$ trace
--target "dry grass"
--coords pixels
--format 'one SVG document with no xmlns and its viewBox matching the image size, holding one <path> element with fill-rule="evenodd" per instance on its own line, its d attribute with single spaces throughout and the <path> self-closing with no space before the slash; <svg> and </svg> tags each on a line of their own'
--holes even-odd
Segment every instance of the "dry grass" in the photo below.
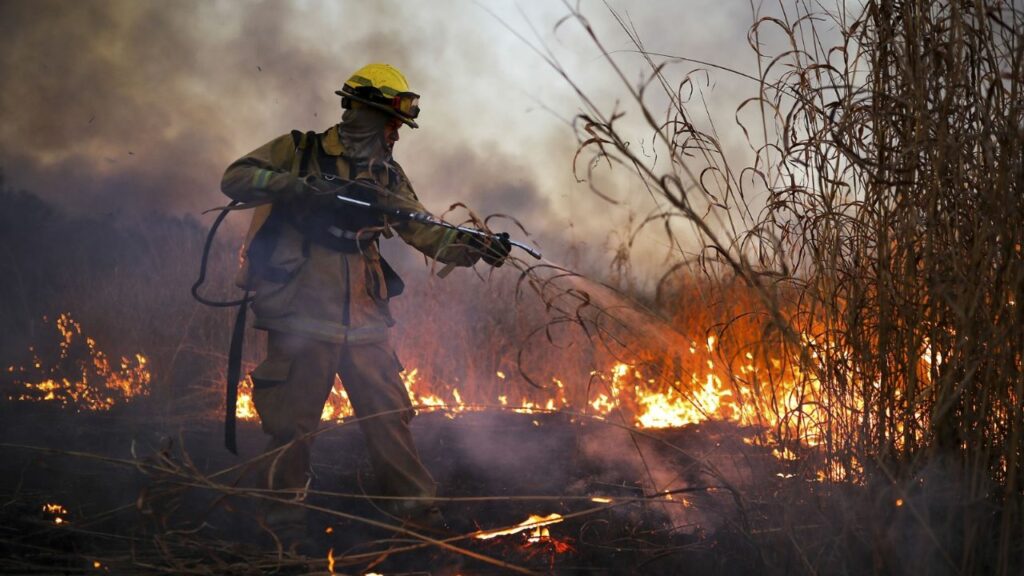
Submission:
<svg viewBox="0 0 1024 576">
<path fill-rule="evenodd" d="M 1017 573 L 1020 565 L 1024 496 L 1022 351 L 1024 347 L 1024 164 L 1023 159 L 1024 11 L 1001 0 L 927 2 L 871 0 L 854 16 L 806 2 L 780 4 L 776 17 L 756 17 L 748 37 L 757 63 L 757 91 L 735 114 L 753 152 L 753 161 L 741 168 L 729 163 L 716 130 L 698 130 L 693 110 L 705 110 L 703 100 L 688 101 L 697 77 L 672 73 L 686 59 L 650 54 L 630 22 L 615 15 L 650 69 L 639 84 L 602 43 L 581 12 L 569 9 L 621 80 L 627 103 L 615 111 L 601 110 L 542 47 L 538 52 L 576 88 L 582 103 L 577 172 L 592 183 L 601 169 L 618 167 L 634 172 L 662 208 L 639 225 L 682 221 L 686 226 L 664 225 L 669 242 L 680 247 L 679 263 L 669 266 L 660 298 L 672 301 L 664 286 L 681 273 L 721 280 L 735 277 L 756 296 L 742 315 L 762 314 L 760 349 L 799 360 L 800 378 L 813 394 L 790 414 L 812 428 L 814 451 L 828 459 L 831 479 L 866 483 L 880 508 L 910 502 L 913 529 L 938 553 L 934 562 L 912 562 L 890 532 L 876 526 L 876 571 L 887 572 L 921 569 L 955 573 Z M 641 116 L 656 154 L 630 141 L 629 113 Z M 770 54 L 762 37 L 782 37 L 784 47 Z M 777 443 L 791 440 L 782 426 L 775 431 Z M 667 113 L 656 113 L 654 102 L 668 101 Z M 774 399 L 772 381 L 760 396 Z M 757 408 L 767 412 L 779 406 L 769 401 Z M 766 422 L 778 421 L 779 412 L 763 415 Z M 683 227 L 696 244 L 680 238 Z M 754 110 L 755 125 L 744 124 Z M 604 199 L 617 195 L 598 189 Z"/>
</svg>

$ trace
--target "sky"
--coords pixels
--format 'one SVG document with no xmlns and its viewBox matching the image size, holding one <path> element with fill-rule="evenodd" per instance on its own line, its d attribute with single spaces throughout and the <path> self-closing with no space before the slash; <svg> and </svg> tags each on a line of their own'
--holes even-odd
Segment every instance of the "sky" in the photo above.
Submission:
<svg viewBox="0 0 1024 576">
<path fill-rule="evenodd" d="M 630 218 L 651 211 L 650 201 L 625 174 L 614 175 L 604 183 L 622 203 L 609 205 L 573 176 L 573 158 L 578 140 L 572 121 L 582 105 L 567 83 L 534 49 L 548 50 L 598 105 L 609 111 L 626 96 L 622 84 L 575 20 L 563 21 L 570 8 L 560 2 L 441 0 L 429 2 L 359 1 L 94 1 L 6 0 L 0 4 L 0 67 L 5 87 L 0 93 L 0 165 L 8 186 L 32 191 L 72 212 L 125 217 L 155 211 L 200 217 L 201 211 L 224 203 L 218 184 L 225 167 L 237 157 L 292 129 L 321 131 L 339 120 L 341 110 L 334 92 L 352 72 L 368 62 L 388 62 L 402 70 L 421 99 L 420 130 L 404 129 L 395 152 L 427 207 L 438 213 L 461 201 L 480 214 L 505 213 L 518 218 L 549 257 L 562 260 L 572 253 L 600 268 L 607 261 Z M 645 70 L 610 10 L 630 20 L 649 50 L 751 70 L 757 65 L 746 42 L 753 7 L 746 1 L 603 2 L 582 1 L 579 8 L 633 80 Z M 727 143 L 739 133 L 732 118 L 736 103 L 753 90 L 748 81 L 726 73 L 711 73 L 705 88 L 709 114 L 720 118 Z M 652 235 L 636 252 L 655 269 L 671 252 L 663 240 Z"/>
</svg>

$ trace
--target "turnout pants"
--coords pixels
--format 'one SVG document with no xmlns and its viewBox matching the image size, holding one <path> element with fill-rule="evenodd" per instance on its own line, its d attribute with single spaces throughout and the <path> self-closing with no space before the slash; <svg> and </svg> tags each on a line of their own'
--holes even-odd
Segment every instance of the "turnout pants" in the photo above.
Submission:
<svg viewBox="0 0 1024 576">
<path fill-rule="evenodd" d="M 300 498 L 310 478 L 310 451 L 313 439 L 307 435 L 317 429 L 323 408 L 335 381 L 335 374 L 340 375 L 361 427 L 381 495 L 426 498 L 422 500 L 384 500 L 384 505 L 395 515 L 407 516 L 430 505 L 429 499 L 436 495 L 436 485 L 419 459 L 409 427 L 414 412 L 406 389 L 399 376 L 401 366 L 389 342 L 341 345 L 283 332 L 270 331 L 267 358 L 252 372 L 253 400 L 264 430 L 270 437 L 267 452 L 282 449 L 278 454 L 267 454 L 262 471 L 265 485 L 274 490 L 292 491 Z M 291 512 L 276 511 L 281 521 L 304 522 L 303 509 L 291 505 Z M 272 522 L 272 509 L 268 509 L 268 522 Z"/>
</svg>

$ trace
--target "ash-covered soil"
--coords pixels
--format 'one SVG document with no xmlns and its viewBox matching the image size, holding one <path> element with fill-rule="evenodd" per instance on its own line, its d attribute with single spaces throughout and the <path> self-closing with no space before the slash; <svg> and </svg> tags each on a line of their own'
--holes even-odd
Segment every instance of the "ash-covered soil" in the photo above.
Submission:
<svg viewBox="0 0 1024 576">
<path fill-rule="evenodd" d="M 239 457 L 223 449 L 221 424 L 210 418 L 163 418 L 145 414 L 139 406 L 104 413 L 75 413 L 44 404 L 6 403 L 0 409 L 3 418 L 0 478 L 0 571 L 7 573 L 163 573 L 186 574 L 330 573 L 345 574 L 507 574 L 515 569 L 466 556 L 360 520 L 397 524 L 362 494 L 375 494 L 375 483 L 357 425 L 329 425 L 315 443 L 309 537 L 299 556 L 278 553 L 273 540 L 257 522 L 258 499 L 247 492 L 257 483 L 240 465 L 259 454 L 265 439 L 256 423 L 239 423 Z M 441 507 L 451 529 L 451 545 L 539 574 L 745 574 L 759 571 L 761 559 L 749 535 L 771 507 L 772 497 L 787 483 L 805 480 L 780 478 L 781 464 L 766 450 L 743 442 L 753 432 L 717 422 L 680 429 L 636 432 L 617 424 L 564 414 L 523 414 L 496 411 L 462 414 L 453 419 L 442 413 L 422 413 L 412 424 L 422 457 L 440 485 Z M 474 532 L 518 525 L 533 513 L 545 517 L 556 512 L 565 519 L 546 527 L 550 536 L 529 540 L 530 531 L 484 540 L 465 536 Z"/>
</svg>

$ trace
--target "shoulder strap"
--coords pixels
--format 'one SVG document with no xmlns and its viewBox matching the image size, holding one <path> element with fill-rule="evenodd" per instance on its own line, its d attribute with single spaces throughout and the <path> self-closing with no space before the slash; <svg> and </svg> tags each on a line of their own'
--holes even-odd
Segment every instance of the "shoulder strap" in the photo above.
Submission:
<svg viewBox="0 0 1024 576">
<path fill-rule="evenodd" d="M 305 176 L 308 172 L 309 160 L 310 154 L 305 153 L 311 144 L 315 145 L 319 142 L 315 131 L 304 132 L 294 129 L 291 133 L 292 139 L 296 149 L 292 164 L 290 171 L 293 176 L 298 177 Z"/>
<path fill-rule="evenodd" d="M 316 150 L 317 154 L 317 162 L 321 173 L 330 176 L 345 177 L 339 173 L 338 165 L 339 157 L 328 154 L 324 149 L 322 145 L 318 145 Z M 347 175 L 350 180 L 352 177 L 352 173 Z"/>
</svg>

